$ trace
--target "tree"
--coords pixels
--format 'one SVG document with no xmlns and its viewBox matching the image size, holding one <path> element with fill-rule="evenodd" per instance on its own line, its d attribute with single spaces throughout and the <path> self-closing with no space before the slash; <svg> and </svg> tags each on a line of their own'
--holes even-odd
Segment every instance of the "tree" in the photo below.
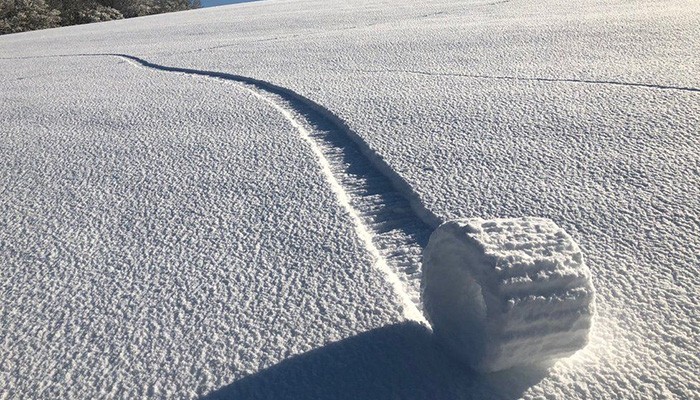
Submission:
<svg viewBox="0 0 700 400">
<path fill-rule="evenodd" d="M 59 26 L 61 20 L 60 16 L 60 12 L 49 7 L 44 0 L 0 0 L 0 34 L 13 33 L 21 32 L 39 29 L 51 28 Z"/>
<path fill-rule="evenodd" d="M 0 34 L 11 33 L 44 28 L 113 20 L 196 8 L 201 6 L 200 0 L 0 0 Z"/>
<path fill-rule="evenodd" d="M 152 0 L 101 0 L 100 3 L 108 7 L 110 7 L 120 11 L 125 18 L 149 15 L 154 13 L 154 9 Z"/>
<path fill-rule="evenodd" d="M 101 2 L 93 0 L 49 0 L 49 4 L 60 11 L 61 15 L 61 25 L 66 26 L 71 25 L 113 20 L 123 18 L 122 12 L 108 5 L 101 4 Z"/>
</svg>

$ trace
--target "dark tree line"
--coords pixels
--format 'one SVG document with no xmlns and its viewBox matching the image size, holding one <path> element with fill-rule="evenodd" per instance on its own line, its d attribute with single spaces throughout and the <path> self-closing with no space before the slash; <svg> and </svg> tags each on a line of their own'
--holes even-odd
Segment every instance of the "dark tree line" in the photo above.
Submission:
<svg viewBox="0 0 700 400">
<path fill-rule="evenodd" d="M 63 26 L 113 20 L 196 8 L 200 8 L 200 0 L 0 0 L 0 34 L 12 33 Z"/>
</svg>

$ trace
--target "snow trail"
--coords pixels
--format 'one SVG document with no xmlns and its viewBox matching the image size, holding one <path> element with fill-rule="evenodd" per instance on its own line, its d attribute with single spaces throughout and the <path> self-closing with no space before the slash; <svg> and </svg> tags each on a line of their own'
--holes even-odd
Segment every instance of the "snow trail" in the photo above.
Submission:
<svg viewBox="0 0 700 400">
<path fill-rule="evenodd" d="M 404 317 L 424 323 L 426 319 L 418 308 L 417 299 L 409 294 L 396 272 L 389 267 L 388 262 L 374 243 L 374 235 L 365 224 L 363 220 L 367 215 L 362 215 L 354 208 L 349 194 L 334 175 L 334 169 L 322 150 L 322 145 L 317 144 L 312 135 L 289 109 L 285 108 L 273 98 L 266 96 L 247 86 L 242 86 L 249 92 L 261 100 L 267 103 L 283 115 L 298 132 L 303 139 L 309 144 L 320 165 L 322 171 L 338 201 L 350 216 L 354 223 L 356 232 L 370 253 L 375 259 L 375 267 L 385 274 L 385 277 L 402 301 Z"/>
<path fill-rule="evenodd" d="M 445 77 L 450 77 L 491 80 L 499 80 L 529 82 L 566 83 L 600 85 L 622 86 L 627 87 L 650 89 L 683 91 L 690 92 L 700 92 L 700 88 L 658 84 L 607 80 L 566 78 L 528 77 L 520 76 L 498 75 L 474 74 L 439 72 L 435 72 L 419 70 L 385 69 L 339 69 L 339 71 L 348 71 L 366 73 L 402 73 L 415 75 Z"/>
<path fill-rule="evenodd" d="M 473 74 L 450 72 L 442 72 L 419 70 L 389 69 L 334 68 L 328 70 L 339 72 L 380 73 L 401 73 L 426 76 L 449 77 L 491 80 L 497 80 L 529 82 L 564 83 L 619 86 L 647 89 L 668 90 L 691 92 L 700 92 L 700 88 L 689 86 L 683 86 L 636 82 L 595 79 L 559 78 L 501 75 Z M 217 72 L 193 70 L 181 68 L 165 67 L 150 63 L 140 58 L 124 54 L 101 53 L 87 54 L 73 54 L 17 57 L 0 57 L 0 60 L 40 59 L 47 58 L 85 56 L 116 56 L 124 58 L 129 58 L 147 67 L 164 69 L 169 71 L 182 70 L 181 72 L 221 77 L 223 79 L 230 79 L 221 76 L 235 77 L 235 80 L 254 82 L 265 86 L 267 91 L 273 88 L 286 91 L 298 98 L 318 106 L 318 104 L 289 90 L 267 82 L 241 76 Z M 163 53 L 170 55 L 189 53 L 235 46 L 236 45 L 222 45 L 174 53 Z M 511 0 L 507 0 L 483 5 L 494 5 L 506 3 Z"/>
<path fill-rule="evenodd" d="M 128 54 L 85 54 L 81 56 L 116 56 L 136 66 L 166 72 L 172 72 L 196 76 L 202 76 L 236 84 L 276 110 L 294 127 L 308 144 L 316 157 L 323 173 L 338 201 L 352 219 L 358 236 L 375 260 L 375 267 L 380 270 L 401 301 L 404 318 L 430 326 L 422 312 L 420 297 L 421 260 L 422 252 L 434 227 L 440 224 L 440 219 L 426 209 L 412 188 L 336 116 L 318 104 L 292 91 L 261 80 L 225 73 L 159 65 Z"/>
</svg>

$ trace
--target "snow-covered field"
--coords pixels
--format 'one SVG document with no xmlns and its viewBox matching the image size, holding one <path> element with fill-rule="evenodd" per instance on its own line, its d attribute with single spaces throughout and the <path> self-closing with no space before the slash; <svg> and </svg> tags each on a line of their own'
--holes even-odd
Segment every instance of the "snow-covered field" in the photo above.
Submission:
<svg viewBox="0 0 700 400">
<path fill-rule="evenodd" d="M 0 43 L 0 398 L 500 398 L 700 398 L 700 57 L 700 4 L 696 1 L 382 1 L 269 1 L 4 36 Z M 460 365 L 434 342 L 432 333 L 420 323 L 419 256 L 434 225 L 456 217 L 550 217 L 580 244 L 597 290 L 597 314 L 587 348 L 549 368 L 523 368 L 480 375 Z"/>
</svg>

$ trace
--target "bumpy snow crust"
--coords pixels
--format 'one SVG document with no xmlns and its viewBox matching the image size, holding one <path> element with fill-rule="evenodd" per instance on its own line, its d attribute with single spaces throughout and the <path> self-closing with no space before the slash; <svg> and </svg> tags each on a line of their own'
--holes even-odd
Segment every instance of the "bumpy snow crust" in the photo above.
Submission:
<svg viewBox="0 0 700 400">
<path fill-rule="evenodd" d="M 424 306 L 438 338 L 451 351 L 475 369 L 483 371 L 495 371 L 569 356 L 586 345 L 594 309 L 594 294 L 590 271 L 584 263 L 580 249 L 567 233 L 550 220 L 541 218 L 520 218 L 516 219 L 470 219 L 451 221 L 440 226 L 432 235 L 424 256 L 424 273 L 422 287 Z"/>
</svg>

